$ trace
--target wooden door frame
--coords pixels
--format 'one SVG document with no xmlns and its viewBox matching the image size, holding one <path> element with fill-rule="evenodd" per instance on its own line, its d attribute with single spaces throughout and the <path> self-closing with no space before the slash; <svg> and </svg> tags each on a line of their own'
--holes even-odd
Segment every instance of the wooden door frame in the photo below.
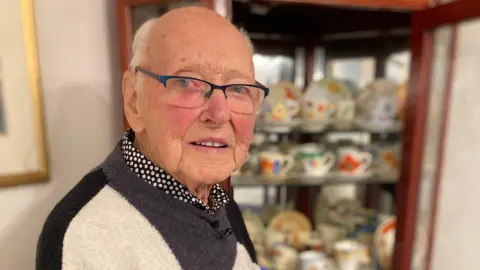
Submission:
<svg viewBox="0 0 480 270">
<path fill-rule="evenodd" d="M 432 201 L 432 208 L 428 233 L 428 244 L 426 258 L 426 265 L 429 270 L 435 234 L 435 228 L 439 190 L 441 182 L 441 169 L 443 162 L 443 156 L 445 140 L 445 131 L 447 126 L 451 88 L 455 60 L 456 42 L 456 28 L 454 24 L 480 16 L 480 1 L 474 0 L 458 0 L 454 2 L 427 9 L 414 13 L 412 20 L 411 52 L 412 56 L 410 80 L 406 108 L 406 118 L 403 133 L 404 143 L 403 141 L 401 176 L 398 184 L 397 205 L 397 229 L 396 233 L 395 250 L 393 261 L 393 270 L 410 270 L 415 229 L 416 224 L 418 196 L 420 189 L 421 173 L 424 139 L 429 97 L 430 77 L 432 68 L 433 46 L 433 30 L 443 25 L 452 24 L 453 28 L 453 37 L 450 55 L 451 60 L 448 68 L 445 89 L 444 109 L 442 115 L 441 133 L 436 167 L 436 171 Z"/>
</svg>

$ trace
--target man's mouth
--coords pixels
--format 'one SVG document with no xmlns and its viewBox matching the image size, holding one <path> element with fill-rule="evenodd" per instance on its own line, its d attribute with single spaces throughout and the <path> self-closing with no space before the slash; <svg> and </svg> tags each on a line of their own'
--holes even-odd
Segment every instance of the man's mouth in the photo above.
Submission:
<svg viewBox="0 0 480 270">
<path fill-rule="evenodd" d="M 228 146 L 225 144 L 215 142 L 211 142 L 207 141 L 205 142 L 201 141 L 203 142 L 192 142 L 191 144 L 198 146 L 204 147 L 221 148 L 225 148 Z"/>
</svg>

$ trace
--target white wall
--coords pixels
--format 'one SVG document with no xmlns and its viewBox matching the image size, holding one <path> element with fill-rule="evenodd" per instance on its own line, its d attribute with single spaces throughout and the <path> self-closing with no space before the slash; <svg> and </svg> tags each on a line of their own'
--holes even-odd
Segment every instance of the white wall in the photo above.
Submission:
<svg viewBox="0 0 480 270">
<path fill-rule="evenodd" d="M 66 1 L 60 0 L 35 1 L 37 34 L 44 98 L 47 138 L 51 169 L 51 180 L 47 183 L 6 188 L 0 188 L 0 270 L 33 270 L 34 266 L 36 243 L 42 226 L 46 216 L 60 198 L 87 172 L 105 157 L 122 134 L 121 96 L 116 30 L 114 1 L 99 0 Z M 12 5 L 19 5 L 19 0 L 6 0 Z"/>
</svg>

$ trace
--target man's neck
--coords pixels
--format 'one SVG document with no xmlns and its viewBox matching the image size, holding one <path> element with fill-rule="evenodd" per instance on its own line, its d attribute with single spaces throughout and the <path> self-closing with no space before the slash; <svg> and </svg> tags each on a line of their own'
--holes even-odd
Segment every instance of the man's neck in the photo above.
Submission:
<svg viewBox="0 0 480 270">
<path fill-rule="evenodd" d="M 187 187 L 191 193 L 201 200 L 201 201 L 207 205 L 209 204 L 209 196 L 213 185 L 209 185 L 203 184 L 202 185 L 198 185 L 195 189 L 191 190 L 190 189 L 187 185 Z"/>
</svg>

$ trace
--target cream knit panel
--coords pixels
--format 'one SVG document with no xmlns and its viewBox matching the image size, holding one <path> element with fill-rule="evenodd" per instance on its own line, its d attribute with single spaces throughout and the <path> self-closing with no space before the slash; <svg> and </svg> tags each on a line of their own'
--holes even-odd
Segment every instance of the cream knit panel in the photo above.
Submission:
<svg viewBox="0 0 480 270">
<path fill-rule="evenodd" d="M 260 268 L 259 266 L 252 262 L 247 250 L 246 249 L 242 244 L 238 243 L 237 244 L 237 253 L 235 263 L 233 270 L 259 270 Z"/>
<path fill-rule="evenodd" d="M 179 263 L 159 232 L 149 223 L 147 219 L 119 194 L 107 185 L 86 205 L 82 209 L 72 221 L 69 226 L 64 238 L 63 247 L 62 269 L 67 270 L 155 270 L 161 269 L 170 270 L 181 269 Z"/>
</svg>

